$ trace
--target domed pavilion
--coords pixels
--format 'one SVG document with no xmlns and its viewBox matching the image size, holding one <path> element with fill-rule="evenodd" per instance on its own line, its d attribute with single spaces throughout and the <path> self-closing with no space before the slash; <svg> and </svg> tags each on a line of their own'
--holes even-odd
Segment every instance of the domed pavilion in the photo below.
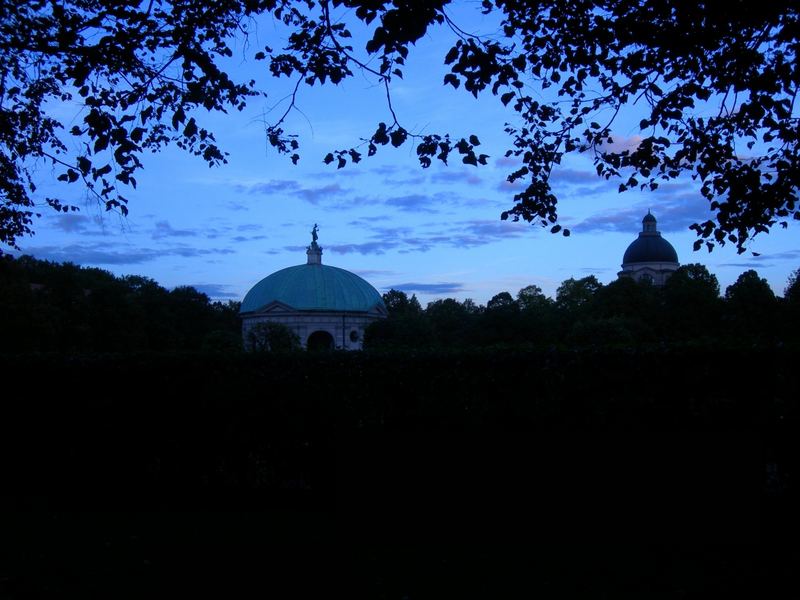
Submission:
<svg viewBox="0 0 800 600">
<path fill-rule="evenodd" d="M 246 294 L 240 309 L 243 337 L 246 341 L 249 330 L 258 323 L 272 322 L 284 324 L 297 334 L 304 348 L 315 349 L 338 349 L 357 350 L 362 348 L 364 331 L 369 324 L 388 315 L 381 296 L 376 289 L 361 277 L 344 269 L 322 264 L 323 248 L 318 245 L 317 225 L 312 229 L 312 242 L 307 248 L 307 263 L 282 269 L 262 279 Z"/>
<path fill-rule="evenodd" d="M 627 277 L 639 281 L 647 281 L 657 286 L 662 286 L 674 271 L 680 267 L 677 254 L 673 246 L 656 230 L 656 218 L 649 212 L 642 220 L 643 228 L 637 239 L 630 244 L 624 254 L 622 264 L 622 269 L 618 274 L 618 278 Z"/>
</svg>

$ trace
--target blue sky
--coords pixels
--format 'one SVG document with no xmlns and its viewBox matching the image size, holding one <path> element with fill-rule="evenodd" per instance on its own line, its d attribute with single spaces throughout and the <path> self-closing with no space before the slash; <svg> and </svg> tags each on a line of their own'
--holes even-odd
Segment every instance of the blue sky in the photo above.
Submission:
<svg viewBox="0 0 800 600">
<path fill-rule="evenodd" d="M 515 116 L 492 95 L 478 98 L 442 85 L 444 58 L 453 36 L 441 29 L 424 37 L 411 53 L 404 80 L 394 80 L 392 101 L 402 125 L 414 133 L 449 132 L 455 136 L 478 134 L 482 152 L 491 156 L 488 166 L 477 168 L 461 164 L 459 159 L 424 170 L 419 166 L 411 143 L 399 149 L 383 146 L 375 156 L 340 170 L 321 161 L 328 151 L 349 147 L 373 133 L 378 122 L 391 121 L 382 88 L 361 73 L 338 87 L 301 88 L 298 109 L 287 121 L 287 128 L 300 135 L 302 160 L 296 166 L 267 147 L 263 122 L 276 120 L 283 111 L 291 83 L 268 78 L 264 64 L 235 57 L 230 69 L 242 78 L 255 77 L 269 97 L 253 100 L 242 113 L 196 115 L 229 153 L 229 164 L 211 170 L 200 160 L 173 149 L 145 157 L 137 188 L 122 192 L 130 200 L 128 218 L 105 212 L 76 185 L 56 184 L 50 166 L 42 164 L 38 172 L 41 197 L 55 194 L 82 207 L 78 214 L 57 214 L 46 211 L 35 225 L 36 235 L 19 241 L 22 252 L 40 258 L 100 267 L 116 274 L 145 274 L 167 287 L 191 284 L 214 298 L 240 300 L 252 285 L 277 269 L 303 263 L 312 225 L 319 224 L 319 241 L 324 249 L 323 262 L 357 272 L 382 292 L 394 287 L 417 295 L 423 303 L 442 297 L 471 298 L 482 304 L 497 293 L 535 284 L 552 296 L 562 280 L 594 274 L 604 284 L 615 279 L 625 249 L 641 229 L 641 218 L 651 209 L 664 236 L 673 244 L 682 263 L 701 262 L 718 276 L 723 291 L 744 270 L 754 268 L 781 295 L 791 272 L 800 266 L 797 226 L 756 237 L 747 253 L 739 256 L 731 246 L 693 253 L 691 223 L 708 218 L 707 206 L 690 177 L 663 186 L 655 192 L 617 192 L 619 182 L 598 179 L 589 156 L 569 156 L 553 176 L 562 224 L 573 230 L 569 239 L 524 223 L 501 222 L 499 213 L 511 207 L 516 188 L 504 180 L 515 164 L 502 156 L 509 145 L 502 127 Z M 635 113 L 615 122 L 615 144 L 636 144 L 638 117 Z M 80 105 L 54 107 L 67 123 L 82 118 Z M 271 23 L 260 23 L 258 41 L 278 45 Z M 465 27 L 492 28 L 475 14 L 464 14 Z"/>
</svg>

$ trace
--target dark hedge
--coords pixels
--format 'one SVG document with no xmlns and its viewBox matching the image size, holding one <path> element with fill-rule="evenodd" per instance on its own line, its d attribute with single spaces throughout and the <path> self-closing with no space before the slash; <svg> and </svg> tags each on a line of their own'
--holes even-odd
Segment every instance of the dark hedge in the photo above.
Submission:
<svg viewBox="0 0 800 600">
<path fill-rule="evenodd" d="M 40 565 L 50 586 L 63 591 L 70 578 L 52 565 L 65 561 L 81 573 L 79 589 L 89 589 L 82 561 L 97 559 L 106 543 L 125 547 L 119 560 L 105 558 L 98 590 L 116 589 L 122 568 L 141 592 L 156 577 L 142 560 L 170 563 L 173 548 L 202 563 L 223 545 L 249 564 L 241 545 L 262 542 L 274 565 L 299 551 L 297 546 L 355 539 L 368 542 L 365 547 L 417 547 L 422 540 L 437 540 L 416 558 L 424 565 L 441 551 L 471 565 L 475 555 L 462 549 L 491 547 L 511 538 L 530 548 L 565 548 L 565 542 L 662 545 L 684 548 L 723 543 L 778 544 L 797 533 L 798 384 L 797 353 L 790 350 L 683 350 L 552 352 L 513 350 L 434 353 L 351 353 L 267 355 L 9 356 L 2 361 L 2 502 L 9 536 L 3 541 L 15 583 L 40 592 L 27 564 Z M 366 571 L 366 595 L 400 592 L 402 578 L 382 552 L 346 554 Z M 778 563 L 759 549 L 747 572 L 760 578 Z M 743 555 L 722 553 L 714 568 L 736 571 Z M 332 549 L 316 556 L 322 564 L 342 557 Z M 646 553 L 627 557 L 650 569 Z"/>
</svg>

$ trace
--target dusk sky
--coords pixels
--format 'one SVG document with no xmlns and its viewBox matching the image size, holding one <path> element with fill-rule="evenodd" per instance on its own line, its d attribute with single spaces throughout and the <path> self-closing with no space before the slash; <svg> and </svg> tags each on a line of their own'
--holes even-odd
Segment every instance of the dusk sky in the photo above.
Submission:
<svg viewBox="0 0 800 600">
<path fill-rule="evenodd" d="M 278 269 L 303 263 L 312 227 L 317 222 L 324 263 L 357 272 L 382 292 L 393 288 L 416 294 L 423 304 L 442 297 L 470 298 L 482 304 L 501 291 L 515 292 L 529 284 L 537 284 L 551 297 L 562 280 L 594 274 L 603 284 L 615 280 L 625 249 L 641 229 L 641 218 L 651 209 L 665 238 L 675 246 L 681 263 L 700 262 L 719 278 L 722 291 L 746 269 L 756 269 L 781 296 L 789 274 L 800 265 L 797 226 L 755 237 L 746 254 L 737 255 L 734 246 L 692 252 L 695 236 L 688 225 L 708 217 L 707 204 L 689 176 L 661 187 L 657 192 L 616 192 L 620 182 L 597 178 L 590 156 L 570 156 L 552 177 L 562 224 L 573 231 L 568 239 L 534 225 L 499 221 L 501 211 L 512 207 L 516 188 L 505 180 L 516 164 L 503 156 L 510 142 L 503 132 L 504 122 L 514 122 L 514 113 L 489 94 L 475 99 L 465 91 L 443 86 L 443 58 L 454 41 L 451 32 L 440 28 L 427 36 L 411 51 L 404 79 L 393 81 L 392 100 L 402 126 L 414 133 L 448 132 L 455 138 L 475 133 L 481 141 L 480 151 L 491 156 L 488 167 L 464 166 L 455 155 L 449 166 L 436 164 L 425 170 L 418 165 L 413 145 L 380 148 L 377 155 L 340 170 L 321 161 L 328 151 L 352 147 L 371 135 L 380 121 L 391 121 L 383 90 L 371 77 L 359 74 L 337 87 L 300 88 L 297 111 L 288 118 L 286 129 L 299 134 L 301 160 L 296 166 L 267 146 L 263 122 L 275 122 L 285 109 L 292 82 L 270 79 L 265 65 L 250 58 L 261 45 L 279 46 L 282 33 L 269 21 L 259 24 L 258 40 L 252 40 L 246 61 L 239 52 L 228 66 L 239 79 L 255 78 L 269 97 L 253 99 L 242 113 L 195 115 L 200 123 L 215 132 L 221 147 L 229 153 L 229 164 L 214 169 L 174 148 L 143 157 L 145 168 L 137 175 L 138 188 L 121 191 L 130 200 L 127 219 L 105 211 L 77 185 L 56 184 L 52 168 L 44 163 L 38 167 L 40 198 L 54 194 L 81 207 L 79 214 L 57 214 L 46 209 L 35 224 L 36 236 L 19 240 L 22 252 L 40 258 L 103 268 L 114 273 L 147 275 L 166 287 L 192 285 L 216 299 L 240 300 L 253 284 Z M 638 119 L 636 108 L 615 123 L 615 144 L 635 145 Z M 465 29 L 492 31 L 474 8 L 457 15 Z M 53 106 L 68 128 L 83 118 L 80 105 Z"/>
</svg>

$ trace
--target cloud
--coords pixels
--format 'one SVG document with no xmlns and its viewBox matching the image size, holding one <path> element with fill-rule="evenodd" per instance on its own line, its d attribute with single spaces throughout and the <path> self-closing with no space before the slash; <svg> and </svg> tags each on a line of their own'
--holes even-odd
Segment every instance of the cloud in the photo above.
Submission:
<svg viewBox="0 0 800 600">
<path fill-rule="evenodd" d="M 402 283 L 381 287 L 385 290 L 392 289 L 405 292 L 417 292 L 435 295 L 451 294 L 463 291 L 465 289 L 463 283 Z"/>
<path fill-rule="evenodd" d="M 423 174 L 419 174 L 413 176 L 402 179 L 385 178 L 383 181 L 384 184 L 388 186 L 414 186 L 421 185 L 426 183 L 426 176 Z"/>
<path fill-rule="evenodd" d="M 392 217 L 388 215 L 378 215 L 376 216 L 359 218 L 349 222 L 346 224 L 350 227 L 367 227 L 371 226 L 373 222 L 380 221 L 391 221 Z"/>
<path fill-rule="evenodd" d="M 523 222 L 504 221 L 498 220 L 479 220 L 463 221 L 456 223 L 454 227 L 447 232 L 443 239 L 447 245 L 457 248 L 470 248 L 482 246 L 511 238 L 519 237 L 531 231 L 531 226 Z"/>
<path fill-rule="evenodd" d="M 639 202 L 628 208 L 598 213 L 575 225 L 572 229 L 577 232 L 618 232 L 633 233 L 641 230 L 640 222 L 650 209 L 657 219 L 657 229 L 662 232 L 669 232 L 686 231 L 692 223 L 701 222 L 713 217 L 708 207 L 708 201 L 698 194 L 693 192 L 674 195 L 666 198 L 654 197 L 652 201 L 644 202 Z"/>
<path fill-rule="evenodd" d="M 241 298 L 239 294 L 229 291 L 229 286 L 222 284 L 194 284 L 190 286 L 202 293 L 204 293 L 213 299 L 236 299 Z"/>
<path fill-rule="evenodd" d="M 54 227 L 66 233 L 84 233 L 91 221 L 88 216 L 76 214 L 61 214 L 51 218 Z"/>
<path fill-rule="evenodd" d="M 269 180 L 271 181 L 256 183 L 251 185 L 237 184 L 234 186 L 237 191 L 244 192 L 251 194 L 258 194 L 271 195 L 279 193 L 292 192 L 299 189 L 300 185 L 297 181 L 291 180 Z"/>
<path fill-rule="evenodd" d="M 263 229 L 263 226 L 258 224 L 245 224 L 237 226 L 236 230 L 240 232 L 253 231 L 257 231 Z"/>
<path fill-rule="evenodd" d="M 519 158 L 513 157 L 500 157 L 495 160 L 495 164 L 497 167 L 506 168 L 512 167 L 515 168 L 521 166 L 522 162 Z"/>
<path fill-rule="evenodd" d="M 390 166 L 381 166 L 369 171 L 378 176 L 382 177 L 382 183 L 387 186 L 401 186 L 420 185 L 426 182 L 428 176 L 427 171 L 421 168 Z"/>
<path fill-rule="evenodd" d="M 171 227 L 168 221 L 160 221 L 155 224 L 155 227 L 151 237 L 154 239 L 160 239 L 168 237 L 193 237 L 197 235 L 197 231 L 185 230 L 177 230 Z"/>
<path fill-rule="evenodd" d="M 342 244 L 327 246 L 332 250 L 342 253 L 382 254 L 389 250 L 395 250 L 401 253 L 426 252 L 438 247 L 457 248 L 461 249 L 481 246 L 503 240 L 524 235 L 531 229 L 528 225 L 521 222 L 502 221 L 498 220 L 475 220 L 459 221 L 443 228 L 440 223 L 432 223 L 414 228 L 408 227 L 371 226 L 367 223 L 361 227 L 369 232 L 370 241 L 363 243 Z"/>
<path fill-rule="evenodd" d="M 329 178 L 337 177 L 335 178 L 345 177 L 349 178 L 361 176 L 365 173 L 365 169 L 354 168 L 348 169 L 344 169 L 325 170 L 317 172 L 313 174 L 314 178 Z"/>
<path fill-rule="evenodd" d="M 340 196 L 348 191 L 340 186 L 338 183 L 335 183 L 315 188 L 306 188 L 295 191 L 294 194 L 312 204 L 317 205 L 320 200 L 332 197 L 333 196 Z"/>
<path fill-rule="evenodd" d="M 385 175 L 385 176 L 397 174 L 402 168 L 395 165 L 381 165 L 371 169 L 372 172 L 381 175 Z"/>
<path fill-rule="evenodd" d="M 795 260 L 800 258 L 800 249 L 796 249 L 775 253 L 770 253 L 762 254 L 759 258 L 763 260 L 767 259 L 790 260 Z"/>
<path fill-rule="evenodd" d="M 466 169 L 459 169 L 457 170 L 441 170 L 434 173 L 431 177 L 431 181 L 435 182 L 450 183 L 454 183 L 465 182 L 471 185 L 477 185 L 482 183 L 482 179 L 473 172 Z"/>
<path fill-rule="evenodd" d="M 737 262 L 722 263 L 717 265 L 719 267 L 744 268 L 746 269 L 771 268 L 775 266 L 774 263 L 764 263 L 754 259 L 752 260 Z"/>
<path fill-rule="evenodd" d="M 531 227 L 523 222 L 492 220 L 475 220 L 457 221 L 445 226 L 438 222 L 423 224 L 416 227 L 373 224 L 364 218 L 353 222 L 363 231 L 367 233 L 367 239 L 345 243 L 331 243 L 323 244 L 324 250 L 337 254 L 381 255 L 391 251 L 402 253 L 427 252 L 438 247 L 464 249 L 477 247 L 530 234 Z M 282 247 L 282 251 L 297 253 L 305 252 L 306 246 L 293 245 Z"/>
<path fill-rule="evenodd" d="M 612 152 L 617 153 L 625 151 L 633 152 L 636 149 L 643 139 L 643 137 L 637 134 L 630 137 L 626 137 L 621 135 L 611 134 L 612 143 L 605 142 L 601 143 L 597 149 L 601 152 Z"/>
<path fill-rule="evenodd" d="M 557 168 L 550 174 L 550 182 L 562 182 L 568 184 L 584 184 L 588 182 L 593 183 L 597 182 L 599 178 L 598 174 L 594 171 L 570 169 L 564 168 Z"/>
<path fill-rule="evenodd" d="M 335 197 L 339 197 L 351 190 L 342 187 L 338 182 L 315 187 L 303 187 L 299 182 L 292 180 L 273 180 L 251 184 L 235 184 L 234 187 L 237 191 L 250 194 L 258 194 L 270 196 L 294 196 L 316 206 L 320 201 Z M 231 205 L 232 210 L 241 210 L 241 205 Z"/>
<path fill-rule="evenodd" d="M 442 191 L 432 194 L 426 194 L 422 193 L 383 197 L 377 196 L 359 196 L 350 198 L 333 205 L 331 207 L 345 209 L 360 206 L 386 207 L 408 213 L 435 214 L 441 213 L 442 209 L 455 207 L 461 209 L 467 204 L 477 202 L 484 203 L 484 200 L 477 201 L 446 191 Z M 361 219 L 361 227 L 368 223 L 368 219 Z"/>
<path fill-rule="evenodd" d="M 349 244 L 329 245 L 328 249 L 338 254 L 345 254 L 356 253 L 364 255 L 382 255 L 388 250 L 399 247 L 399 243 L 390 241 L 375 241 L 371 242 Z"/>
<path fill-rule="evenodd" d="M 430 207 L 431 204 L 437 204 L 435 197 L 419 194 L 411 194 L 411 195 L 391 197 L 384 200 L 384 204 L 398 209 L 405 212 L 421 212 L 434 214 L 439 212 L 438 210 Z"/>
<path fill-rule="evenodd" d="M 518 179 L 513 182 L 511 182 L 504 178 L 497 186 L 497 190 L 504 193 L 520 191 L 526 187 L 526 183 L 522 180 Z"/>
<path fill-rule="evenodd" d="M 365 278 L 369 277 L 394 275 L 395 271 L 388 270 L 368 269 L 361 270 L 353 269 L 352 272 L 356 274 Z"/>
<path fill-rule="evenodd" d="M 766 253 L 736 262 L 720 263 L 718 267 L 727 267 L 761 269 L 771 268 L 777 265 L 775 261 L 797 261 L 800 257 L 800 249 L 798 250 L 791 250 L 774 253 Z"/>
<path fill-rule="evenodd" d="M 239 243 L 268 239 L 268 235 L 256 235 L 254 236 L 236 236 L 232 238 L 232 241 Z"/>
<path fill-rule="evenodd" d="M 523 222 L 505 221 L 498 219 L 495 220 L 479 220 L 463 221 L 459 223 L 459 230 L 466 231 L 476 235 L 489 238 L 497 238 L 501 239 L 509 237 L 518 237 L 531 229 Z"/>
<path fill-rule="evenodd" d="M 66 246 L 45 246 L 25 249 L 25 253 L 37 258 L 60 262 L 70 262 L 82 265 L 125 265 L 140 264 L 163 258 L 167 256 L 179 256 L 185 258 L 190 258 L 221 254 L 232 254 L 236 251 L 227 248 L 219 249 L 204 249 L 182 246 L 154 249 L 137 248 L 114 250 L 110 250 L 107 244 L 74 244 Z"/>
</svg>

